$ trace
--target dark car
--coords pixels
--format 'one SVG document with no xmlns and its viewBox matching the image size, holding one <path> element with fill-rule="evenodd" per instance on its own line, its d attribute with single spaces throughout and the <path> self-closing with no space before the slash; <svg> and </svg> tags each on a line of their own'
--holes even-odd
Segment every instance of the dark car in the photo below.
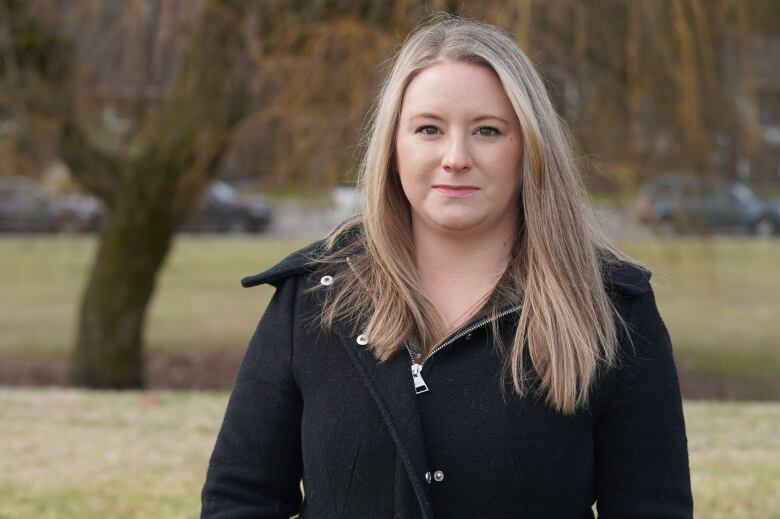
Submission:
<svg viewBox="0 0 780 519">
<path fill-rule="evenodd" d="M 56 230 L 56 209 L 49 196 L 39 188 L 25 179 L 3 179 L 0 183 L 0 231 L 7 232 L 51 232 Z"/>
<path fill-rule="evenodd" d="M 780 230 L 780 202 L 761 200 L 746 184 L 738 182 L 716 183 L 687 174 L 668 174 L 652 178 L 643 183 L 636 206 L 637 213 L 641 222 L 660 230 L 682 233 L 691 232 L 711 233 L 720 232 L 728 232 L 750 233 L 760 236 L 777 235 Z"/>
<path fill-rule="evenodd" d="M 88 195 L 74 194 L 54 196 L 25 177 L 0 179 L 0 232 L 84 232 L 97 230 L 103 217 L 103 205 L 97 198 Z M 262 197 L 250 198 L 241 195 L 226 182 L 216 181 L 208 185 L 193 212 L 179 230 L 198 232 L 259 232 L 267 228 L 271 220 L 270 206 Z"/>
<path fill-rule="evenodd" d="M 11 177 L 0 179 L 0 232 L 47 232 L 70 231 L 87 231 L 96 229 L 102 209 L 97 199 L 84 195 L 74 195 L 54 196 L 28 179 Z"/>
<path fill-rule="evenodd" d="M 103 212 L 103 205 L 101 201 L 94 196 L 83 194 L 68 194 L 56 198 L 59 213 L 57 227 L 59 231 L 70 232 L 89 232 L 98 230 Z"/>
<path fill-rule="evenodd" d="M 225 182 L 221 181 L 215 181 L 208 185 L 193 213 L 179 229 L 183 231 L 210 232 L 259 232 L 265 230 L 271 222 L 271 213 L 269 205 L 263 197 L 251 198 L 242 195 L 234 188 Z"/>
</svg>

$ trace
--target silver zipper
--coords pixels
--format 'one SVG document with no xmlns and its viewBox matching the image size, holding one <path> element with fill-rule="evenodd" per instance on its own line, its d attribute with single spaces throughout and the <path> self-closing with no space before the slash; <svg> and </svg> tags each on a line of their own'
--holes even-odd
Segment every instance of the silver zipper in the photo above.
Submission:
<svg viewBox="0 0 780 519">
<path fill-rule="evenodd" d="M 421 371 L 426 362 L 435 354 L 443 348 L 456 341 L 462 337 L 487 324 L 495 320 L 521 309 L 522 305 L 517 306 L 503 311 L 494 316 L 488 317 L 466 328 L 439 345 L 433 350 L 420 362 L 417 361 L 406 340 L 404 344 L 409 354 L 412 361 L 411 371 L 416 394 L 419 394 L 430 390 L 422 377 Z"/>
</svg>

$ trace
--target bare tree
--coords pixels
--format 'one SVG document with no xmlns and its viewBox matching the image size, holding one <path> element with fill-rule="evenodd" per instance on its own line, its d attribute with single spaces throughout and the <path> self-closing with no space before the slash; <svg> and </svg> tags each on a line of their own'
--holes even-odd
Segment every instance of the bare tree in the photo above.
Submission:
<svg viewBox="0 0 780 519">
<path fill-rule="evenodd" d="M 127 138 L 117 138 L 98 122 L 83 96 L 76 96 L 64 120 L 61 153 L 77 181 L 104 201 L 106 212 L 97 251 L 81 305 L 77 338 L 72 360 L 72 382 L 78 386 L 125 388 L 144 386 L 144 359 L 143 334 L 145 317 L 159 271 L 168 253 L 175 230 L 191 209 L 227 147 L 230 132 L 244 113 L 247 99 L 239 67 L 244 51 L 242 1 L 206 0 L 192 32 L 172 90 L 159 99 L 141 105 L 144 117 L 137 131 Z"/>
</svg>

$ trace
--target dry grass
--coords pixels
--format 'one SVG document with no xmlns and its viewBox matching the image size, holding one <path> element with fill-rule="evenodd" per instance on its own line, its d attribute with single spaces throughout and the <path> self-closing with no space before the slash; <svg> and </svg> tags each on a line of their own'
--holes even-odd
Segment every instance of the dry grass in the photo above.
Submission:
<svg viewBox="0 0 780 519">
<path fill-rule="evenodd" d="M 197 518 L 199 510 L 199 494 L 208 460 L 226 404 L 225 393 L 115 392 L 40 389 L 20 390 L 0 389 L 0 440 L 4 454 L 0 458 L 0 518 L 27 517 L 69 519 L 110 518 Z M 703 519 L 780 519 L 780 439 L 776 433 L 780 425 L 780 403 L 707 403 L 686 401 L 684 405 L 688 433 L 696 516 Z"/>
<path fill-rule="evenodd" d="M 0 459 L 0 517 L 78 518 L 197 517 L 199 509 L 199 489 L 203 482 L 207 461 L 226 402 L 223 394 L 86 392 L 36 389 L 34 390 L 0 390 L 0 439 L 5 454 Z"/>
<path fill-rule="evenodd" d="M 702 519 L 733 518 L 780 519 L 780 408 L 779 403 L 708 403 L 684 401 L 696 517 Z"/>
</svg>

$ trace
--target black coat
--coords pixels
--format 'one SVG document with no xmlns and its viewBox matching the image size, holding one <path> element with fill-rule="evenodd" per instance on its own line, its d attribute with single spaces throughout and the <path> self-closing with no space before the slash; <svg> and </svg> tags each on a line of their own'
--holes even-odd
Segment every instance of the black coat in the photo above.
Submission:
<svg viewBox="0 0 780 519">
<path fill-rule="evenodd" d="M 347 326 L 338 326 L 330 333 L 322 332 L 315 320 L 325 291 L 307 291 L 328 273 L 307 268 L 304 256 L 320 246 L 321 242 L 293 254 L 266 272 L 241 280 L 245 287 L 269 282 L 277 289 L 258 325 L 239 370 L 210 462 L 202 496 L 202 518 L 287 518 L 300 512 L 300 519 L 358 518 L 363 519 L 592 518 L 591 506 L 596 501 L 599 519 L 692 518 L 692 506 L 686 436 L 678 381 L 669 337 L 657 310 L 647 272 L 628 265 L 604 269 L 604 282 L 613 302 L 630 325 L 635 348 L 626 363 L 597 380 L 589 408 L 569 417 L 555 412 L 534 396 L 519 398 L 508 390 L 505 403 L 499 392 L 500 360 L 489 344 L 490 326 L 479 327 L 440 350 L 425 365 L 422 375 L 430 391 L 415 395 L 410 356 L 403 349 L 381 365 Z M 518 315 L 515 311 L 502 318 L 500 329 L 509 341 Z M 624 337 L 620 346 L 630 352 Z M 301 479 L 306 493 L 302 502 Z"/>
</svg>

